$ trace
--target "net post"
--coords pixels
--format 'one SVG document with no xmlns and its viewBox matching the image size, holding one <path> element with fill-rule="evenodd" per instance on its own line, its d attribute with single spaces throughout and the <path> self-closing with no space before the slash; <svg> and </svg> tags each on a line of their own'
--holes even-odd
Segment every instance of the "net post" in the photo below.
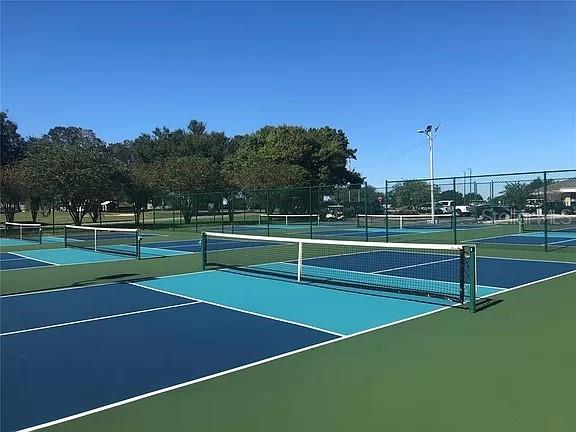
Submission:
<svg viewBox="0 0 576 432">
<path fill-rule="evenodd" d="M 457 237 L 456 216 L 456 201 L 457 197 L 456 186 L 456 178 L 453 178 L 453 199 L 452 214 L 452 218 L 453 242 L 455 244 L 457 244 Z"/>
<path fill-rule="evenodd" d="M 468 253 L 468 269 L 469 287 L 470 291 L 469 296 L 469 310 L 472 314 L 476 312 L 476 300 L 477 284 L 476 261 L 477 257 L 476 252 L 476 245 L 470 245 Z"/>
<path fill-rule="evenodd" d="M 385 205 L 385 234 L 386 242 L 389 242 L 389 203 L 388 184 L 388 180 L 385 180 L 385 201 L 384 199 Z"/>
<path fill-rule="evenodd" d="M 365 234 L 365 241 L 369 241 L 368 219 L 368 191 L 367 182 L 365 182 L 364 185 L 364 204 Z"/>
<path fill-rule="evenodd" d="M 297 279 L 298 282 L 301 282 L 302 271 L 303 253 L 303 242 L 299 240 L 298 245 L 298 250 Z"/>
<path fill-rule="evenodd" d="M 19 227 L 19 239 L 22 240 L 23 240 L 23 228 L 21 224 Z"/>
<path fill-rule="evenodd" d="M 136 235 L 136 255 L 138 260 L 142 259 L 141 258 L 141 243 L 143 238 L 142 237 L 140 234 L 140 230 L 137 230 Z"/>
<path fill-rule="evenodd" d="M 207 236 L 205 232 L 204 231 L 201 235 L 201 270 L 204 271 L 206 270 L 207 254 Z"/>
<path fill-rule="evenodd" d="M 94 230 L 94 251 L 97 251 L 97 230 Z"/>
<path fill-rule="evenodd" d="M 68 246 L 68 229 L 66 225 L 64 227 L 64 247 L 67 248 Z"/>
<path fill-rule="evenodd" d="M 43 229 L 41 225 L 39 228 L 39 243 L 42 244 L 42 241 Z"/>
<path fill-rule="evenodd" d="M 543 184 L 544 201 L 543 205 L 544 221 L 544 247 L 546 252 L 550 251 L 549 250 L 548 239 L 548 214 L 547 181 L 547 173 L 545 170 L 543 174 L 543 178 L 544 186 Z"/>
</svg>

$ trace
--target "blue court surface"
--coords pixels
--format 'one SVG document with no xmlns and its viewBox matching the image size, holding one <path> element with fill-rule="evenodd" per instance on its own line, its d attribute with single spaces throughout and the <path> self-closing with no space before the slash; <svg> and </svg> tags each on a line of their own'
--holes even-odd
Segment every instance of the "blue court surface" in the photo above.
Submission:
<svg viewBox="0 0 576 432">
<path fill-rule="evenodd" d="M 0 253 L 0 270 L 14 270 L 41 267 L 97 263 L 134 259 L 131 256 L 74 248 L 59 248 L 55 249 L 48 249 L 28 250 L 16 252 L 6 252 Z M 160 244 L 164 247 L 141 247 L 141 255 L 142 259 L 163 257 L 180 255 L 192 252 L 198 252 L 200 248 L 198 241 L 192 240 L 188 240 L 185 242 L 169 242 Z M 182 243 L 186 246 L 182 248 Z"/>
<path fill-rule="evenodd" d="M 116 283 L 0 297 L 0 340 L 2 373 L 1 391 L 2 431 L 9 431 L 62 421 L 71 416 L 77 416 L 211 378 L 373 330 L 443 310 L 449 306 L 386 295 L 368 295 L 321 286 L 260 277 L 224 270 L 157 278 L 135 283 Z M 479 296 L 488 296 L 575 271 L 576 264 L 493 258 L 478 258 Z M 410 278 L 419 274 L 412 268 L 388 268 L 384 265 L 367 270 L 375 277 L 388 272 L 390 277 Z M 314 266 L 322 268 L 342 267 L 341 257 L 314 258 Z M 432 271 L 429 283 L 440 284 L 443 280 Z"/>
<path fill-rule="evenodd" d="M 516 245 L 539 246 L 544 246 L 546 241 L 543 232 L 533 232 L 527 233 L 509 235 L 505 235 L 471 240 L 477 244 L 501 244 Z M 576 246 L 576 232 L 555 232 L 553 231 L 548 233 L 548 246 Z"/>
</svg>

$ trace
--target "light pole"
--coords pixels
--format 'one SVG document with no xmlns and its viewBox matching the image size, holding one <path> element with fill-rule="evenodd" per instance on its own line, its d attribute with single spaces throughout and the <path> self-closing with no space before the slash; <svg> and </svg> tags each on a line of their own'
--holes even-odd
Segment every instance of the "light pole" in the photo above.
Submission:
<svg viewBox="0 0 576 432">
<path fill-rule="evenodd" d="M 440 125 L 436 126 L 434 129 L 432 125 L 427 125 L 424 130 L 417 130 L 418 133 L 425 134 L 428 139 L 429 145 L 429 154 L 430 176 L 430 194 L 431 210 L 431 214 L 432 224 L 435 224 L 435 214 L 434 191 L 434 175 L 433 152 L 433 148 L 434 138 L 438 130 Z"/>
</svg>

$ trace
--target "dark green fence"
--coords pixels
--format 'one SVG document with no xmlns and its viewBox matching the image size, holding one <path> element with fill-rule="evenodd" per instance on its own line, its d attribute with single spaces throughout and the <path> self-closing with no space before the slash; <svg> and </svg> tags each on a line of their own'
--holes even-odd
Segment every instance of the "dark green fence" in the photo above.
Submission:
<svg viewBox="0 0 576 432">
<path fill-rule="evenodd" d="M 198 232 L 213 231 L 294 237 L 421 243 L 473 243 L 487 247 L 542 247 L 547 250 L 576 246 L 576 170 L 550 171 L 438 178 L 432 182 L 428 179 L 388 180 L 381 188 L 365 184 L 306 187 L 260 190 L 176 193 L 158 193 L 138 209 L 112 202 L 102 208 L 101 213 L 85 216 L 84 224 Z M 52 228 L 53 232 L 71 221 L 61 203 L 55 198 L 41 205 L 38 221 Z M 30 212 L 17 213 L 16 221 L 24 222 L 30 220 Z"/>
</svg>

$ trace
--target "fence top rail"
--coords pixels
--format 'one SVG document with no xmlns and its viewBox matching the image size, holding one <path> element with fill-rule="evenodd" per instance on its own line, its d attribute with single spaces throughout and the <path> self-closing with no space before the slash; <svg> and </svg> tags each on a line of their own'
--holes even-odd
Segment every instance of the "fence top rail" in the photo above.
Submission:
<svg viewBox="0 0 576 432">
<path fill-rule="evenodd" d="M 560 170 L 544 170 L 540 171 L 518 172 L 503 173 L 489 174 L 485 174 L 469 176 L 462 176 L 434 177 L 433 179 L 427 178 L 419 178 L 399 180 L 387 180 L 388 183 L 403 183 L 413 181 L 428 181 L 432 180 L 437 181 L 459 179 L 465 179 L 467 180 L 477 178 L 502 177 L 507 176 L 534 175 L 544 175 L 545 172 L 546 175 L 553 174 L 568 173 L 572 173 L 576 176 L 576 169 L 564 169 Z"/>
</svg>

